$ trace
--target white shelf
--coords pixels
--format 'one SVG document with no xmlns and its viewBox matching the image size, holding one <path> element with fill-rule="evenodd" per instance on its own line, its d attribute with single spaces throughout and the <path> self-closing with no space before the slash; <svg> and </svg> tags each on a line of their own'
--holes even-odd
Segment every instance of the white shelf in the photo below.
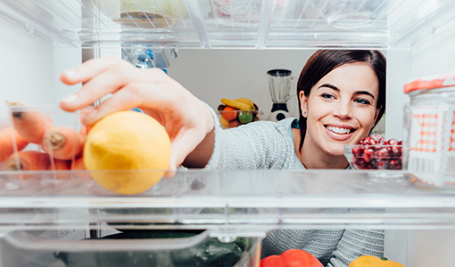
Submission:
<svg viewBox="0 0 455 267">
<path fill-rule="evenodd" d="M 253 49 L 276 48 L 361 48 L 380 49 L 409 48 L 443 28 L 453 26 L 455 15 L 455 2 L 448 0 L 384 0 L 380 1 L 374 0 L 361 1 L 355 0 L 342 1 L 316 0 L 278 0 L 274 6 L 272 0 L 234 0 L 230 1 L 204 0 L 191 1 L 187 0 L 158 1 L 132 0 L 0 0 L 0 14 L 11 19 L 32 33 L 36 33 L 56 47 L 128 47 L 139 44 L 168 48 L 249 48 Z"/>
<path fill-rule="evenodd" d="M 398 171 L 382 172 L 334 171 L 229 171 L 209 172 L 201 171 L 181 171 L 172 179 L 164 179 L 143 194 L 132 196 L 117 195 L 102 188 L 92 180 L 79 178 L 83 173 L 68 172 L 71 177 L 65 180 L 53 179 L 53 172 L 37 172 L 34 177 L 22 180 L 17 178 L 17 173 L 0 173 L 0 209 L 2 213 L 0 217 L 0 228 L 8 228 L 16 225 L 21 229 L 25 228 L 48 227 L 59 225 L 85 225 L 89 222 L 95 223 L 106 222 L 119 229 L 124 225 L 142 228 L 170 228 L 211 229 L 216 233 L 228 229 L 246 235 L 278 228 L 363 228 L 390 229 L 434 229 L 455 228 L 455 191 L 452 185 L 437 188 L 427 184 L 413 175 Z M 70 209 L 71 213 L 61 212 Z"/>
</svg>

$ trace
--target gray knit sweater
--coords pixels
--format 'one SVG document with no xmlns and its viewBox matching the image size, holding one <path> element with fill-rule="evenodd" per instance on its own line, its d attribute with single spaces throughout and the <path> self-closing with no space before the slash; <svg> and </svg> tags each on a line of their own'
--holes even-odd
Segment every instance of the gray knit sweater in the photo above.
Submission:
<svg viewBox="0 0 455 267">
<path fill-rule="evenodd" d="M 296 119 L 287 119 L 277 123 L 262 121 L 227 130 L 222 130 L 218 123 L 215 128 L 215 146 L 214 151 L 206 169 L 240 170 L 269 169 L 306 170 L 295 153 L 294 141 L 289 132 L 292 122 Z M 315 230 L 289 229 L 278 229 L 270 232 L 263 241 L 263 257 L 271 255 L 278 255 L 287 250 L 295 248 L 305 250 L 319 259 L 324 266 L 335 267 L 347 267 L 351 261 L 362 255 L 371 255 L 379 257 L 383 257 L 384 235 L 382 230 L 357 229 Z"/>
</svg>

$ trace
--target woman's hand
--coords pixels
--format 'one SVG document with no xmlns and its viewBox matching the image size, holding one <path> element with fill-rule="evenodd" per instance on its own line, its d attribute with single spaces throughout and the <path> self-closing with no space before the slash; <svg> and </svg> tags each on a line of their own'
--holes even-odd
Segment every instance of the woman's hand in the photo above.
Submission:
<svg viewBox="0 0 455 267">
<path fill-rule="evenodd" d="M 109 94 L 113 95 L 95 108 L 87 109 L 81 119 L 83 124 L 92 125 L 103 117 L 114 112 L 138 107 L 163 125 L 168 133 L 172 143 L 172 154 L 169 169 L 172 171 L 184 161 L 188 154 L 194 150 L 214 128 L 214 119 L 208 108 L 204 104 L 181 85 L 159 69 L 140 70 L 125 61 L 114 57 L 108 57 L 101 59 L 91 60 L 74 69 L 65 72 L 60 75 L 61 81 L 69 86 L 79 83 L 85 83 L 79 91 L 62 99 L 59 104 L 62 109 L 71 112 L 90 106 L 97 100 Z M 167 176 L 173 176 L 169 172 Z"/>
</svg>

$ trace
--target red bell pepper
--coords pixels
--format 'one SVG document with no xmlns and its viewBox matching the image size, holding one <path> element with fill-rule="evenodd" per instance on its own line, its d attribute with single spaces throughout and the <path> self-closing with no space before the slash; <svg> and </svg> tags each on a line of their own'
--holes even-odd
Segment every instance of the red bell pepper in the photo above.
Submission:
<svg viewBox="0 0 455 267">
<path fill-rule="evenodd" d="M 291 249 L 284 252 L 279 256 L 275 255 L 266 257 L 267 258 L 262 259 L 260 263 L 260 267 L 323 267 L 320 261 L 315 257 L 309 253 L 305 251 L 297 249 Z"/>
</svg>

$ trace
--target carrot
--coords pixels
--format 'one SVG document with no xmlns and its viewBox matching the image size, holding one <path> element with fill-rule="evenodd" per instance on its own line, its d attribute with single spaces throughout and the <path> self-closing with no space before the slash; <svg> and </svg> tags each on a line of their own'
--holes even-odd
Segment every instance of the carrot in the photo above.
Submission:
<svg viewBox="0 0 455 267">
<path fill-rule="evenodd" d="M 77 158 L 72 162 L 71 169 L 72 171 L 76 171 L 73 173 L 78 177 L 82 179 L 91 179 L 91 178 L 88 172 L 82 172 L 87 169 L 86 168 L 83 161 L 83 157 L 82 156 Z"/>
<path fill-rule="evenodd" d="M 41 152 L 35 151 L 21 151 L 16 154 L 11 154 L 8 158 L 4 163 L 3 169 L 6 171 L 33 171 L 48 170 L 50 163 L 49 155 Z"/>
<path fill-rule="evenodd" d="M 70 170 L 71 166 L 71 161 L 67 160 L 64 160 L 54 159 L 54 163 L 49 166 L 48 170 L 62 171 L 66 171 Z M 55 174 L 57 179 L 64 179 L 69 177 L 69 173 L 57 173 Z"/>
<path fill-rule="evenodd" d="M 3 162 L 5 160 L 12 154 L 16 151 L 20 151 L 24 149 L 28 144 L 28 142 L 23 139 L 12 127 L 8 127 L 0 131 L 0 162 Z"/>
<path fill-rule="evenodd" d="M 14 127 L 19 134 L 25 140 L 31 143 L 37 144 L 41 144 L 42 139 L 47 129 L 49 129 L 52 125 L 52 121 L 50 117 L 43 114 L 37 111 L 27 110 L 26 106 L 22 104 L 16 103 L 8 103 L 12 109 L 12 118 Z"/>
<path fill-rule="evenodd" d="M 56 159 L 67 160 L 73 159 L 80 154 L 83 148 L 84 138 L 76 131 L 70 128 L 63 126 L 56 126 L 49 129 L 45 134 L 43 138 L 42 144 L 44 151 L 52 156 Z"/>
<path fill-rule="evenodd" d="M 72 163 L 71 166 L 71 170 L 86 170 L 86 169 L 85 165 L 83 161 L 83 157 L 78 157 L 80 158 L 76 158 Z"/>
</svg>

